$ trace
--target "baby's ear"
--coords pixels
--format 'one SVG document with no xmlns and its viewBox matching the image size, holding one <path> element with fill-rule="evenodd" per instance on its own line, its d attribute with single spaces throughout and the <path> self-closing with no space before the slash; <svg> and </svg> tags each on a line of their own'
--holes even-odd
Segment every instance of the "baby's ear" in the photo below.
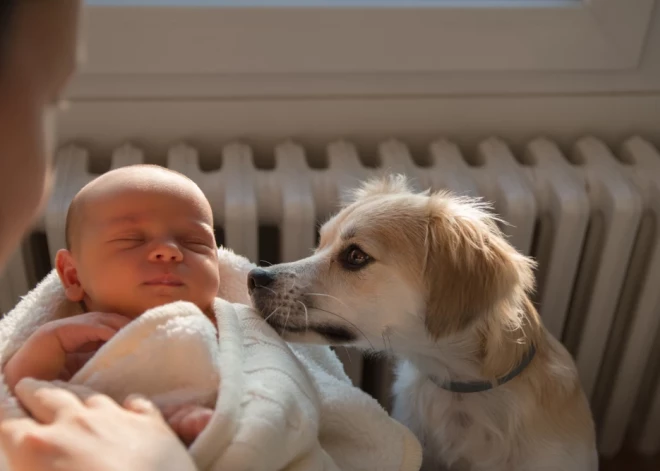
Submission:
<svg viewBox="0 0 660 471">
<path fill-rule="evenodd" d="M 67 299 L 72 302 L 81 302 L 84 298 L 85 292 L 79 280 L 74 258 L 69 250 L 62 249 L 57 252 L 55 262 L 59 278 L 64 288 Z"/>
</svg>

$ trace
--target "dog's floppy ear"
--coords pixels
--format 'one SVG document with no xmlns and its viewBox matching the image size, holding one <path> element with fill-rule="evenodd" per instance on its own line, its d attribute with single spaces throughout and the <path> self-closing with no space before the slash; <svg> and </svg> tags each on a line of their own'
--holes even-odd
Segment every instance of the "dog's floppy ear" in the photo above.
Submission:
<svg viewBox="0 0 660 471">
<path fill-rule="evenodd" d="M 390 194 L 396 194 L 411 193 L 412 191 L 407 177 L 403 174 L 387 175 L 381 178 L 374 178 L 366 181 L 356 188 L 346 193 L 342 198 L 342 203 L 345 207 L 357 201 L 375 196 Z"/>
<path fill-rule="evenodd" d="M 454 197 L 446 193 L 439 193 L 429 197 L 429 220 L 426 244 L 426 278 L 428 285 L 428 300 L 426 318 L 427 329 L 435 339 L 458 332 L 469 326 L 478 316 L 486 314 L 500 302 L 517 302 L 516 296 L 527 292 L 533 285 L 532 261 L 517 252 L 504 238 L 496 224 L 496 220 L 487 210 L 487 205 L 472 199 Z"/>
</svg>

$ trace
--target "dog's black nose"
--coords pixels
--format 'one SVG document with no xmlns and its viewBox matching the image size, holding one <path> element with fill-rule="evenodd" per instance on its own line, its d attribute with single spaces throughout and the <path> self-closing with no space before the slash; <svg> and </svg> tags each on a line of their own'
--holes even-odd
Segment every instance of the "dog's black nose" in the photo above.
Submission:
<svg viewBox="0 0 660 471">
<path fill-rule="evenodd" d="M 275 274 L 267 270 L 260 268 L 253 268 L 248 274 L 248 290 L 251 294 L 256 288 L 268 287 L 275 280 L 276 276 Z"/>
</svg>

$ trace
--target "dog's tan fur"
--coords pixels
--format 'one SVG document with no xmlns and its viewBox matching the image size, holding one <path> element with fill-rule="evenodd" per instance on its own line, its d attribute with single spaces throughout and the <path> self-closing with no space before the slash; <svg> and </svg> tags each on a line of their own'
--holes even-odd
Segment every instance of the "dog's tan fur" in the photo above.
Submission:
<svg viewBox="0 0 660 471">
<path fill-rule="evenodd" d="M 484 204 L 442 192 L 434 194 L 412 194 L 401 176 L 367 183 L 354 194 L 354 201 L 322 227 L 320 244 L 315 254 L 307 259 L 269 268 L 278 281 L 268 290 L 256 290 L 252 296 L 270 322 L 292 340 L 328 342 L 316 333 L 318 325 L 342 326 L 355 333 L 354 345 L 393 353 L 401 359 L 396 385 L 394 415 L 416 432 L 425 447 L 425 469 L 485 471 L 552 470 L 580 471 L 597 469 L 594 429 L 587 401 L 581 389 L 573 361 L 562 345 L 548 334 L 528 296 L 533 286 L 533 262 L 516 251 L 505 239 Z M 449 392 L 437 386 L 440 381 L 492 380 L 504 376 L 522 362 L 532 344 L 537 355 L 517 378 L 488 392 L 459 394 Z M 359 271 L 345 270 L 339 256 L 349 246 L 358 246 L 374 260 Z M 300 325 L 311 326 L 308 332 L 300 333 Z"/>
</svg>

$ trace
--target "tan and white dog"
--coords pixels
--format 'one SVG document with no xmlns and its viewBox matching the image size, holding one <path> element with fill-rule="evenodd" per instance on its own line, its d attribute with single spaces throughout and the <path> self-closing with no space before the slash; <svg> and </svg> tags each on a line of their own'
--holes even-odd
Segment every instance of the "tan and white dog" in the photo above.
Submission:
<svg viewBox="0 0 660 471">
<path fill-rule="evenodd" d="M 413 430 L 424 446 L 424 470 L 514 471 L 533 470 L 594 471 L 598 469 L 594 427 L 588 404 L 581 388 L 573 360 L 564 347 L 545 330 L 527 294 L 533 289 L 533 262 L 516 251 L 505 239 L 485 204 L 443 193 L 412 194 L 402 176 L 367 183 L 355 193 L 355 199 L 322 227 L 319 246 L 312 256 L 299 261 L 251 271 L 247 280 L 253 303 L 266 320 L 289 341 L 349 345 L 393 354 L 400 360 L 394 387 L 395 403 L 393 415 Z"/>
</svg>

